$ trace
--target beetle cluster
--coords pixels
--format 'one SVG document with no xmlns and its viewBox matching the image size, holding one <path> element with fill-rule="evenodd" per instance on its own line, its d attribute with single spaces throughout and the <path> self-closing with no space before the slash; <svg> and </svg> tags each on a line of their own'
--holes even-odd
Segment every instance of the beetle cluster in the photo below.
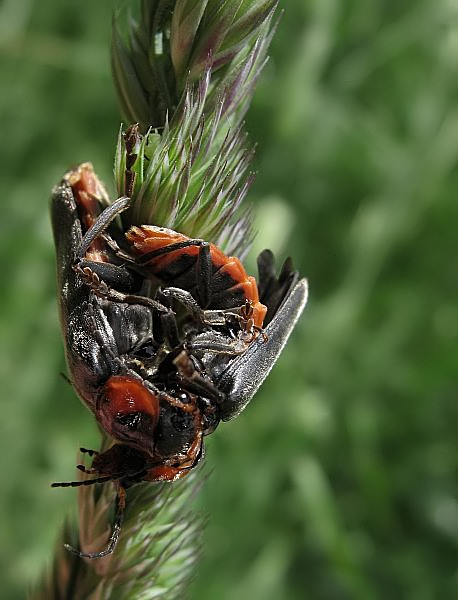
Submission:
<svg viewBox="0 0 458 600">
<path fill-rule="evenodd" d="M 280 353 L 305 305 L 307 293 L 306 281 L 300 279 L 287 259 L 277 278 L 272 252 L 266 250 L 258 257 L 259 281 L 249 276 L 237 258 L 227 256 L 215 245 L 168 229 L 146 225 L 130 228 L 125 234 L 117 223 L 120 213 L 129 208 L 130 198 L 123 197 L 110 204 L 90 165 L 84 164 L 68 173 L 54 191 L 52 201 L 52 220 L 56 248 L 60 315 L 71 382 L 78 394 L 114 443 L 106 452 L 87 451 L 93 458 L 91 468 L 77 467 L 96 477 L 76 482 L 58 483 L 53 486 L 76 486 L 113 481 L 118 485 L 115 520 L 107 547 L 102 552 L 86 553 L 67 547 L 82 557 L 99 558 L 112 552 L 119 538 L 127 488 L 138 481 L 174 481 L 186 475 L 202 458 L 204 437 L 214 431 L 221 420 L 230 420 L 242 411 L 266 377 Z"/>
</svg>

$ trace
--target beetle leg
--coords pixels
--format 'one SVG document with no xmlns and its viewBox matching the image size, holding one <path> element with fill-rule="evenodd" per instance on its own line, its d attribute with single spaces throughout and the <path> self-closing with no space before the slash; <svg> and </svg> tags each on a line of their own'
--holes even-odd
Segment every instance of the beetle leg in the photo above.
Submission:
<svg viewBox="0 0 458 600">
<path fill-rule="evenodd" d="M 247 348 L 247 344 L 242 340 L 237 338 L 230 342 L 221 341 L 217 339 L 213 340 L 209 340 L 201 339 L 196 342 L 191 342 L 187 344 L 187 346 L 191 352 L 209 352 L 217 354 L 222 354 L 230 356 L 235 356 L 243 354 Z"/>
<path fill-rule="evenodd" d="M 80 551 L 68 544 L 64 544 L 65 548 L 72 553 L 82 558 L 96 559 L 105 557 L 113 552 L 119 540 L 122 525 L 124 517 L 126 502 L 126 489 L 122 484 L 118 482 L 117 489 L 115 516 L 112 527 L 112 531 L 105 549 L 98 552 L 88 552 L 88 553 Z"/>
<path fill-rule="evenodd" d="M 222 400 L 223 395 L 211 382 L 198 374 L 189 378 L 185 377 L 181 377 L 179 381 L 183 389 L 192 394 L 206 398 L 218 402 Z"/>
<path fill-rule="evenodd" d="M 90 261 L 85 261 L 81 267 L 78 263 L 75 267 L 76 272 L 77 271 L 94 294 L 101 298 L 121 303 L 136 304 L 142 305 L 161 312 L 167 312 L 170 310 L 154 299 L 144 296 L 132 294 L 126 294 L 109 287 L 107 283 L 93 270 Z"/>
<path fill-rule="evenodd" d="M 138 273 L 131 269 L 127 269 L 124 265 L 120 265 L 105 261 L 81 259 L 75 264 L 74 269 L 77 273 L 84 275 L 84 270 L 88 268 L 98 276 L 100 280 L 104 281 L 106 285 L 119 291 L 127 294 L 139 292 L 144 286 L 144 278 Z"/>
<path fill-rule="evenodd" d="M 211 399 L 218 401 L 222 400 L 222 393 L 213 385 L 212 381 L 200 374 L 194 363 L 189 357 L 189 355 L 186 350 L 182 350 L 173 361 L 180 379 L 180 384 L 189 392 Z"/>
<path fill-rule="evenodd" d="M 181 342 L 178 331 L 178 327 L 175 313 L 170 310 L 166 313 L 160 315 L 162 330 L 165 340 L 169 347 L 171 349 L 175 348 L 180 345 Z"/>
<path fill-rule="evenodd" d="M 167 287 L 161 290 L 161 295 L 175 300 L 183 306 L 191 314 L 194 319 L 199 321 L 214 325 L 224 324 L 225 321 L 216 316 L 216 320 L 212 318 L 212 315 L 207 315 L 207 311 L 203 310 L 199 304 L 189 292 L 180 288 L 174 287 Z"/>
<path fill-rule="evenodd" d="M 166 297 L 172 298 L 181 304 L 191 314 L 194 319 L 199 321 L 204 324 L 211 326 L 225 326 L 230 318 L 238 319 L 243 319 L 242 313 L 243 307 L 237 307 L 229 309 L 216 310 L 210 309 L 203 309 L 189 292 L 180 288 L 174 287 L 167 287 L 161 290 L 161 294 Z"/>
<path fill-rule="evenodd" d="M 118 243 L 114 240 L 112 236 L 106 232 L 102 232 L 101 236 L 107 245 L 118 258 L 125 263 L 128 263 L 133 269 L 138 268 L 137 262 L 136 258 L 120 247 Z"/>
</svg>

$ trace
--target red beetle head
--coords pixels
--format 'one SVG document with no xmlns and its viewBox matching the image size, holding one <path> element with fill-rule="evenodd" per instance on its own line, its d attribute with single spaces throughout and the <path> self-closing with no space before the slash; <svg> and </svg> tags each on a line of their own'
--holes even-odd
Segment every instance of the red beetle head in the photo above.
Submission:
<svg viewBox="0 0 458 600">
<path fill-rule="evenodd" d="M 145 387 L 142 382 L 130 376 L 111 376 L 101 390 L 97 404 L 97 419 L 105 431 L 116 440 L 153 456 L 155 441 L 155 432 L 159 417 L 159 396 Z"/>
</svg>

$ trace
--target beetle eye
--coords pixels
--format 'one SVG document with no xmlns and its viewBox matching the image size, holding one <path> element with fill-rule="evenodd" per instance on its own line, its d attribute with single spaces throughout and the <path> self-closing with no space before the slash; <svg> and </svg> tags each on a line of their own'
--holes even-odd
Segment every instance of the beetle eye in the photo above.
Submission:
<svg viewBox="0 0 458 600">
<path fill-rule="evenodd" d="M 133 430 L 137 430 L 141 419 L 141 413 L 135 412 L 137 413 L 129 413 L 116 416 L 116 422 L 123 426 Z"/>
<path fill-rule="evenodd" d="M 133 412 L 129 413 L 118 414 L 116 418 L 116 422 L 120 425 L 127 428 L 132 431 L 141 431 L 146 432 L 150 430 L 154 427 L 151 417 L 147 414 L 143 412 Z"/>
<path fill-rule="evenodd" d="M 189 413 L 185 413 L 182 411 L 176 410 L 171 413 L 170 422 L 174 429 L 178 432 L 182 432 L 187 430 L 193 426 L 194 422 L 193 416 Z"/>
</svg>

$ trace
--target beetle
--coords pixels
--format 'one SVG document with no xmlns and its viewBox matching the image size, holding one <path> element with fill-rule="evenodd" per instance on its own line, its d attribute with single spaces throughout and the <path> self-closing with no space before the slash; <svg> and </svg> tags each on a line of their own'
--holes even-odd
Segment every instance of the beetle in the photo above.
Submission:
<svg viewBox="0 0 458 600">
<path fill-rule="evenodd" d="M 108 207 L 92 222 L 92 226 L 86 232 L 79 250 L 79 260 L 76 266 L 94 291 L 116 301 L 122 291 L 133 291 L 135 284 L 134 275 L 140 276 L 140 281 L 148 280 L 153 284 L 165 286 L 167 296 L 185 307 L 195 318 L 213 326 L 223 326 L 232 322 L 241 331 L 239 336 L 249 343 L 261 330 L 268 308 L 259 301 L 258 287 L 255 278 L 248 275 L 238 258 L 225 255 L 216 245 L 201 239 L 194 239 L 171 229 L 149 225 L 132 226 L 123 237 L 117 232 L 117 238 L 122 247 L 106 232 L 113 220 L 130 206 L 129 197 L 121 197 Z M 102 235 L 113 252 L 108 265 L 105 256 L 101 258 L 94 254 L 93 246 L 99 243 Z M 121 280 L 120 273 L 126 278 L 126 271 L 131 273 L 132 280 L 125 283 Z"/>
<path fill-rule="evenodd" d="M 221 420 L 229 420 L 241 412 L 267 376 L 278 357 L 306 303 L 307 285 L 287 262 L 278 278 L 275 273 L 273 254 L 266 250 L 258 259 L 260 274 L 260 300 L 267 306 L 265 336 L 257 336 L 239 352 L 222 352 L 221 347 L 229 345 L 230 335 L 225 329 L 190 319 L 191 329 L 184 335 L 175 335 L 176 315 L 166 306 L 153 298 L 125 292 L 140 290 L 145 281 L 122 263 L 112 265 L 110 256 L 104 257 L 104 248 L 94 244 L 106 225 L 95 212 L 98 208 L 91 208 L 85 223 L 81 213 L 81 189 L 88 186 L 74 170 L 54 189 L 51 210 L 57 258 L 57 273 L 60 317 L 70 378 L 76 392 L 93 413 L 101 427 L 114 441 L 114 445 L 101 454 L 95 454 L 89 473 L 97 476 L 89 480 L 59 483 L 54 486 L 77 486 L 114 481 L 117 486 L 116 517 L 107 547 L 102 552 L 86 553 L 73 549 L 78 555 L 96 558 L 112 553 L 118 539 L 125 503 L 125 489 L 140 481 L 173 481 L 184 476 L 199 463 L 203 450 L 203 437 L 212 432 Z M 114 271 L 119 273 L 119 287 L 126 291 L 108 290 L 108 294 L 98 293 L 84 272 L 88 249 L 96 253 L 98 270 L 106 266 L 110 279 Z M 104 282 L 98 272 L 94 274 L 102 288 Z M 167 286 L 161 293 L 167 298 Z"/>
<path fill-rule="evenodd" d="M 78 487 L 111 482 L 116 482 L 117 492 L 115 506 L 115 513 L 111 533 L 106 546 L 103 550 L 95 552 L 84 552 L 77 549 L 68 544 L 64 544 L 65 548 L 77 556 L 92 559 L 103 558 L 113 552 L 119 540 L 126 504 L 126 493 L 129 487 L 140 482 L 176 481 L 186 475 L 199 461 L 202 456 L 202 446 L 197 439 L 192 450 L 193 457 L 187 465 L 182 464 L 178 467 L 163 465 L 153 461 L 149 455 L 127 445 L 115 444 L 102 453 L 92 450 L 81 448 L 80 451 L 94 457 L 90 469 L 78 464 L 78 470 L 90 475 L 95 474 L 95 478 L 69 482 L 63 482 L 53 483 L 51 487 Z"/>
<path fill-rule="evenodd" d="M 172 481 L 182 477 L 199 462 L 202 455 L 202 436 L 216 426 L 212 406 L 181 389 L 178 382 L 167 388 L 159 381 L 155 383 L 141 361 L 159 350 L 153 334 L 153 315 L 150 307 L 137 304 L 113 302 L 97 297 L 73 267 L 77 253 L 82 241 L 82 227 L 74 191 L 67 179 L 54 190 L 51 210 L 57 253 L 57 272 L 60 315 L 71 382 L 80 397 L 94 414 L 101 427 L 116 442 L 114 447 L 95 457 L 91 472 L 99 474 L 94 482 L 113 480 L 118 481 L 117 520 L 121 519 L 125 489 L 135 481 Z M 99 553 L 76 552 L 80 555 L 96 558 L 111 552 L 116 542 L 118 528 L 115 523 L 107 549 Z M 206 390 L 206 397 L 217 393 L 208 380 L 196 378 L 201 380 L 200 387 Z"/>
<path fill-rule="evenodd" d="M 145 273 L 152 275 L 169 287 L 179 288 L 188 291 L 201 308 L 222 311 L 246 307 L 246 311 L 241 314 L 249 323 L 246 328 L 261 329 L 267 310 L 266 306 L 259 301 L 258 287 L 255 278 L 248 275 L 238 258 L 226 255 L 214 244 L 198 239 L 194 239 L 170 229 L 148 225 L 130 227 L 125 236 L 133 256 L 132 262 Z"/>
</svg>

